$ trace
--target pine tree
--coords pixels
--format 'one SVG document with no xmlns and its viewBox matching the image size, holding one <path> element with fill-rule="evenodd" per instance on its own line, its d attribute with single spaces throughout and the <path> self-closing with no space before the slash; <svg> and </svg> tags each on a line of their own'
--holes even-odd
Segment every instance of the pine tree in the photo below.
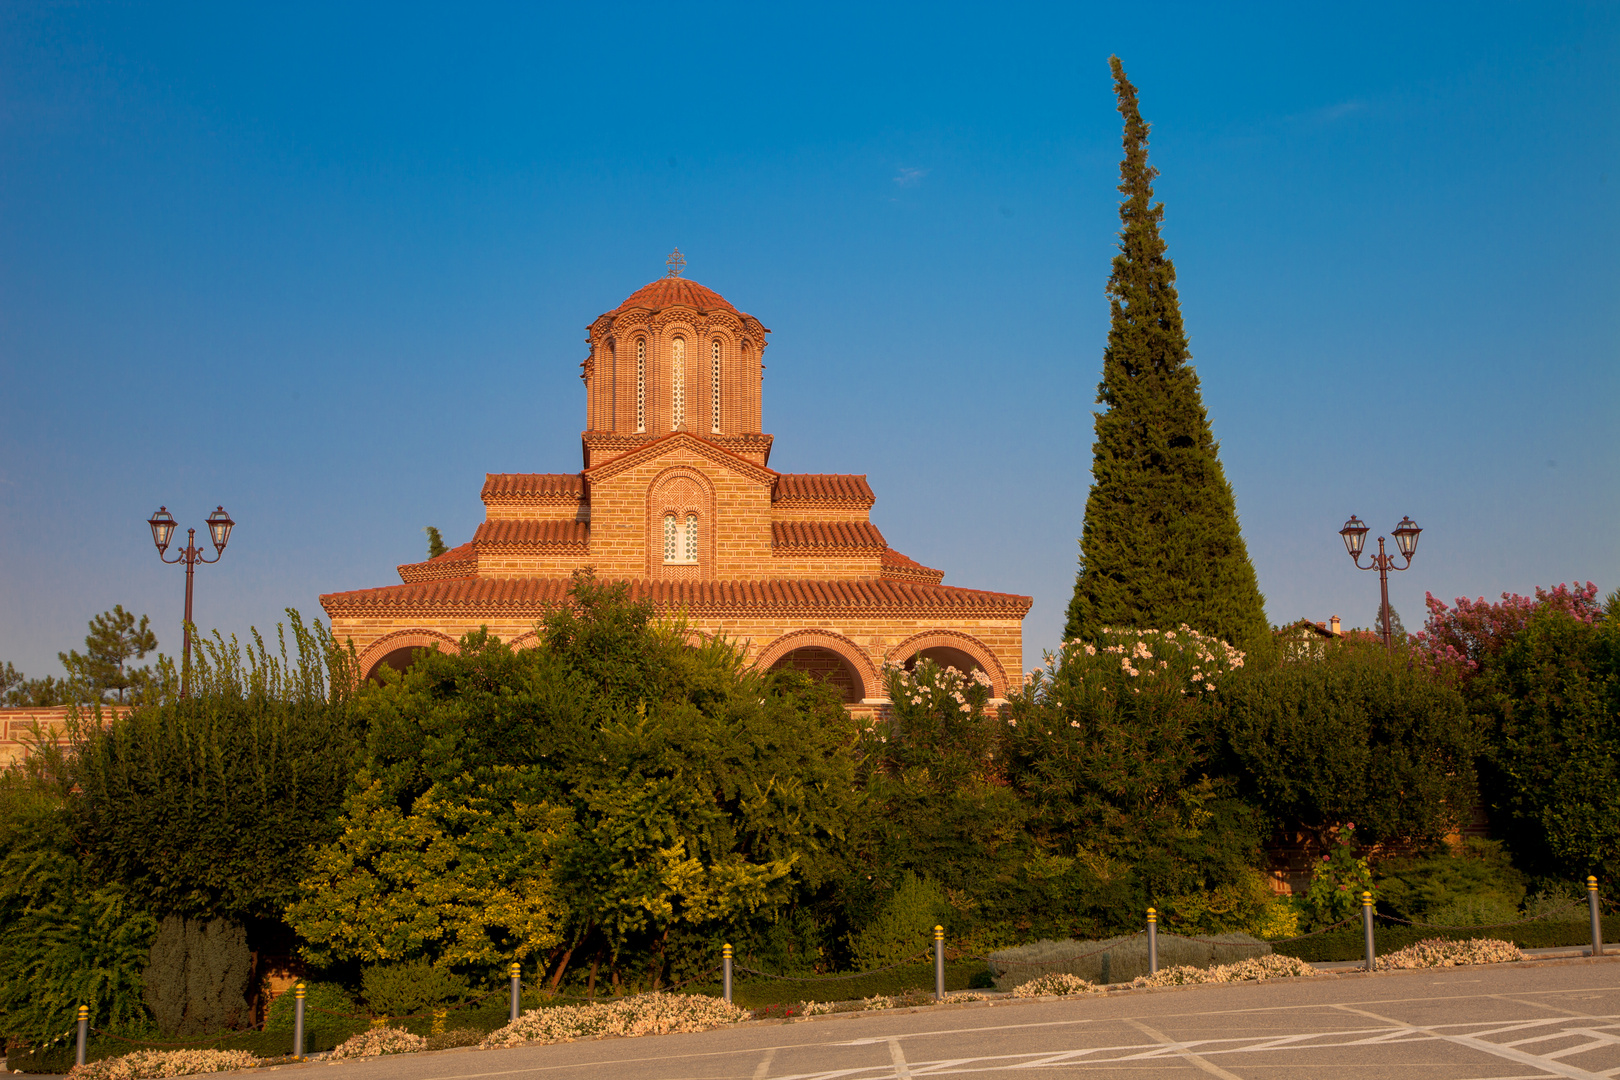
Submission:
<svg viewBox="0 0 1620 1080">
<path fill-rule="evenodd" d="M 73 651 L 58 656 L 72 680 L 84 687 L 93 701 L 114 700 L 125 703 L 132 689 L 138 694 L 154 678 L 150 666 L 132 670 L 125 665 L 132 658 L 141 658 L 158 647 L 157 637 L 149 628 L 149 618 L 144 615 L 137 619 L 116 604 L 114 609 L 93 618 L 89 625 L 90 632 L 85 639 L 86 655 Z"/>
<path fill-rule="evenodd" d="M 448 549 L 444 543 L 440 532 L 435 526 L 428 526 L 423 529 L 429 539 L 428 554 L 429 559 L 435 558 L 446 553 Z"/>
<path fill-rule="evenodd" d="M 1159 231 L 1164 204 L 1153 202 L 1152 181 L 1159 174 L 1147 162 L 1149 125 L 1140 116 L 1136 92 L 1117 57 L 1110 57 L 1119 109 L 1124 119 L 1120 248 L 1107 286 L 1112 318 L 1097 401 L 1107 409 L 1095 414 L 1093 480 L 1086 506 L 1079 571 L 1065 629 L 1065 640 L 1096 638 L 1102 626 L 1171 629 L 1183 623 L 1241 646 L 1262 642 L 1268 630 L 1261 593 L 1239 529 L 1233 494 L 1223 472 L 1183 328 L 1173 268 Z"/>
</svg>

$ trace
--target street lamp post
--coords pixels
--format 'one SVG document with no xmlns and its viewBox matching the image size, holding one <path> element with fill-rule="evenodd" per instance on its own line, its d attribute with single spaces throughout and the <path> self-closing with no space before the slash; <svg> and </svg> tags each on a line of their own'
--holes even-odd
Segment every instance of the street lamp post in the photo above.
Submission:
<svg viewBox="0 0 1620 1080">
<path fill-rule="evenodd" d="M 180 696 L 189 696 L 190 631 L 192 622 L 193 581 L 195 566 L 200 563 L 213 563 L 219 561 L 227 544 L 234 522 L 220 505 L 207 519 L 207 525 L 216 554 L 214 560 L 205 559 L 202 548 L 195 544 L 195 528 L 189 529 L 187 543 L 174 560 L 166 559 L 166 551 L 176 527 L 175 519 L 163 506 L 148 521 L 161 561 L 170 564 L 184 564 L 186 573 L 184 620 L 184 647 Z"/>
<path fill-rule="evenodd" d="M 1392 655 L 1393 647 L 1388 589 L 1388 575 L 1391 570 L 1402 571 L 1410 568 L 1421 530 L 1410 517 L 1404 516 L 1399 525 L 1392 531 L 1400 553 L 1405 559 L 1405 566 L 1395 566 L 1395 557 L 1385 553 L 1385 536 L 1378 537 L 1378 552 L 1371 565 L 1364 567 L 1359 563 L 1369 528 L 1354 515 L 1339 532 L 1357 569 L 1380 571 L 1382 634 L 1387 651 Z"/>
</svg>

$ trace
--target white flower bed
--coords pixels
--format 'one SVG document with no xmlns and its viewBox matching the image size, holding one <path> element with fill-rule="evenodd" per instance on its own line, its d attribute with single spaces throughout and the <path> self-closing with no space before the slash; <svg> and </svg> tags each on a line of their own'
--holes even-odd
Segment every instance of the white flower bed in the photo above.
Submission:
<svg viewBox="0 0 1620 1080">
<path fill-rule="evenodd" d="M 737 1023 L 749 1018 L 750 1012 L 717 998 L 656 992 L 608 1002 L 528 1010 L 515 1021 L 485 1037 L 480 1048 L 512 1047 L 527 1043 L 553 1043 L 612 1036 L 635 1036 L 701 1031 Z"/>
<path fill-rule="evenodd" d="M 1460 941 L 1428 939 L 1376 959 L 1376 969 L 1381 970 L 1425 968 L 1520 961 L 1526 959 L 1519 948 L 1510 942 L 1494 939 L 1475 939 Z"/>
<path fill-rule="evenodd" d="M 345 1041 L 333 1050 L 331 1056 L 333 1060 L 374 1057 L 393 1054 L 412 1053 L 424 1050 L 427 1045 L 427 1039 L 398 1028 L 382 1026 L 371 1028 Z"/>
<path fill-rule="evenodd" d="M 1103 993 L 1104 988 L 1068 973 L 1059 972 L 1043 975 L 1019 985 L 1012 990 L 1012 996 L 1021 998 L 1030 997 Z"/>
<path fill-rule="evenodd" d="M 139 1050 L 120 1057 L 105 1059 L 74 1067 L 68 1075 L 75 1080 L 159 1080 L 163 1078 L 255 1068 L 262 1060 L 248 1051 L 229 1051 L 202 1049 L 172 1051 Z"/>
<path fill-rule="evenodd" d="M 1315 974 L 1315 969 L 1296 957 L 1270 954 L 1236 962 L 1232 964 L 1203 968 L 1179 966 L 1162 969 L 1154 974 L 1137 978 L 1129 985 L 1133 987 L 1145 987 L 1250 981 L 1263 981 L 1267 979 L 1301 977 Z"/>
</svg>

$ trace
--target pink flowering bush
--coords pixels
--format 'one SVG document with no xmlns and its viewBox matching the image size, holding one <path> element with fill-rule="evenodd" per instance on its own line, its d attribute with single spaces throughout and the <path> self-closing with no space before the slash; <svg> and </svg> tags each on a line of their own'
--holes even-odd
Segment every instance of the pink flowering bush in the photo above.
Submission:
<svg viewBox="0 0 1620 1080">
<path fill-rule="evenodd" d="M 1290 956 L 1271 954 L 1246 959 L 1230 964 L 1202 968 L 1184 965 L 1162 969 L 1151 975 L 1138 977 L 1129 985 L 1134 988 L 1213 983 L 1225 983 L 1303 977 L 1316 974 L 1315 969 L 1303 960 Z"/>
<path fill-rule="evenodd" d="M 1014 987 L 1011 993 L 1014 998 L 1023 998 L 1049 996 L 1062 996 L 1105 993 L 1107 988 L 1095 984 L 1070 973 L 1057 972 L 1042 975 Z"/>
<path fill-rule="evenodd" d="M 1503 591 L 1500 602 L 1487 603 L 1483 597 L 1470 601 L 1466 597 L 1456 598 L 1455 607 L 1449 607 L 1431 593 L 1426 593 L 1428 616 L 1424 630 L 1414 637 L 1416 648 L 1436 670 L 1452 671 L 1467 678 L 1477 674 L 1488 659 L 1500 653 L 1526 626 L 1532 613 L 1543 608 L 1562 612 L 1588 625 L 1602 618 L 1602 606 L 1597 600 L 1597 586 L 1589 580 L 1584 586 L 1560 584 L 1549 591 L 1537 586 L 1535 599 Z"/>
<path fill-rule="evenodd" d="M 867 756 L 884 761 L 890 771 L 922 766 L 954 776 L 994 769 L 994 735 L 986 714 L 992 683 L 981 670 L 962 671 L 922 657 L 911 670 L 896 666 L 885 668 L 884 677 L 893 705 L 887 720 L 868 729 Z"/>
<path fill-rule="evenodd" d="M 419 1052 L 427 1048 L 427 1039 L 399 1028 L 378 1025 L 350 1038 L 336 1047 L 331 1055 L 334 1060 L 367 1058 L 395 1054 Z"/>
</svg>

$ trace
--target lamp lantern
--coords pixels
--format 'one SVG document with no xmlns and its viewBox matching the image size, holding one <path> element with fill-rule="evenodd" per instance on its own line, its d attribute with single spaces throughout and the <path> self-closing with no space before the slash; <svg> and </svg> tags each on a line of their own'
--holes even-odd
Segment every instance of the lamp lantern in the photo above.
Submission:
<svg viewBox="0 0 1620 1080">
<path fill-rule="evenodd" d="M 161 507 L 149 520 L 148 523 L 152 532 L 153 540 L 161 555 L 166 551 L 177 523 L 165 507 Z"/>
<path fill-rule="evenodd" d="M 234 522 L 222 506 L 218 506 L 215 512 L 211 513 L 207 519 L 208 528 L 217 554 L 222 554 L 227 544 Z"/>
<path fill-rule="evenodd" d="M 1404 516 L 1398 527 L 1391 531 L 1395 538 L 1399 551 L 1409 562 L 1414 555 L 1421 529 L 1409 516 Z"/>
<path fill-rule="evenodd" d="M 1345 524 L 1340 533 L 1350 557 L 1354 560 L 1359 560 L 1364 548 L 1365 538 L 1369 528 L 1357 517 L 1353 515 Z"/>
</svg>

